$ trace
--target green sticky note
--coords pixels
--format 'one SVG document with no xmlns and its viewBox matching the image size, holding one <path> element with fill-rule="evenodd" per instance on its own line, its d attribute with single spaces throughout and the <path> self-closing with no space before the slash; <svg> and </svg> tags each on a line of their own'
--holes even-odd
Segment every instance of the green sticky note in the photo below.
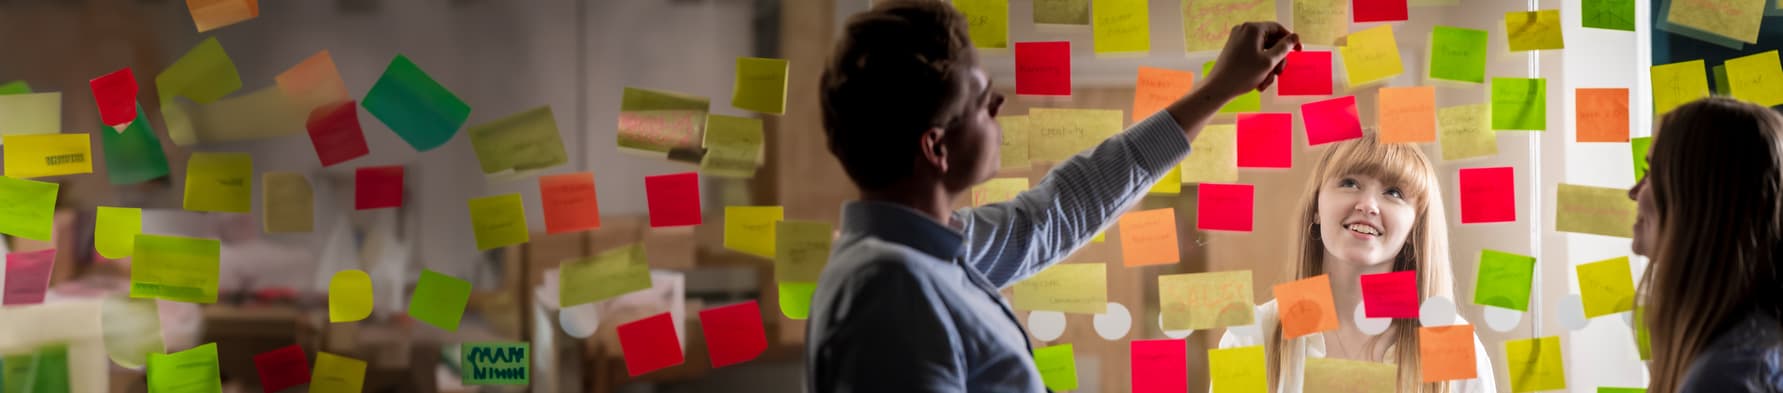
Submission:
<svg viewBox="0 0 1783 393">
<path fill-rule="evenodd" d="M 1494 306 L 1519 311 L 1527 311 L 1536 258 L 1486 249 L 1481 253 L 1474 297 L 1474 304 Z"/>
<path fill-rule="evenodd" d="M 31 88 L 27 82 L 22 80 L 17 80 L 4 83 L 0 83 L 0 95 L 26 94 L 32 92 Z"/>
<path fill-rule="evenodd" d="M 1721 95 L 1732 95 L 1732 91 L 1725 65 L 1717 65 L 1712 67 L 1711 73 L 1714 80 L 1714 93 Z"/>
<path fill-rule="evenodd" d="M 517 193 L 470 199 L 468 203 L 473 229 L 478 249 L 485 251 L 496 248 L 526 243 L 529 239 L 528 227 L 526 222 L 522 197 Z"/>
<path fill-rule="evenodd" d="M 1532 339 L 1505 341 L 1505 347 L 1508 367 L 1512 384 L 1511 391 L 1516 393 L 1566 389 L 1565 376 L 1559 337 L 1552 336 Z"/>
<path fill-rule="evenodd" d="M 1219 113 L 1242 113 L 1257 112 L 1261 110 L 1261 95 L 1259 91 L 1253 89 L 1229 102 L 1220 109 Z M 1216 65 L 1214 61 L 1204 63 L 1202 75 L 1208 75 Z"/>
<path fill-rule="evenodd" d="M 469 342 L 460 344 L 463 369 L 461 373 L 463 385 L 525 385 L 530 383 L 530 344 L 523 342 Z"/>
<path fill-rule="evenodd" d="M 470 282 L 430 270 L 423 270 L 411 297 L 408 309 L 408 316 L 447 331 L 457 331 L 472 289 Z"/>
<path fill-rule="evenodd" d="M 53 217 L 59 184 L 0 176 L 0 233 L 41 241 L 52 241 L 52 233 Z"/>
<path fill-rule="evenodd" d="M 1079 386 L 1075 365 L 1074 353 L 1072 344 L 1063 344 L 1034 349 L 1034 358 L 1037 368 L 1040 372 L 1045 386 L 1051 390 L 1058 391 L 1076 390 Z"/>
<path fill-rule="evenodd" d="M 1148 0 L 1100 0 L 1092 2 L 1092 6 L 1094 50 L 1097 54 L 1108 53 L 1149 52 L 1149 23 Z"/>
<path fill-rule="evenodd" d="M 361 102 L 362 107 L 377 118 L 417 151 L 428 151 L 449 141 L 467 119 L 471 109 L 464 101 L 436 81 L 405 56 L 397 54 Z"/>
<path fill-rule="evenodd" d="M 733 90 L 732 106 L 741 109 L 770 114 L 783 114 L 785 107 L 788 68 L 788 60 L 767 58 L 740 57 L 736 60 L 735 79 Z"/>
<path fill-rule="evenodd" d="M 142 224 L 142 214 L 140 208 L 131 208 L 100 206 L 96 208 L 95 233 L 95 248 L 101 255 L 107 258 L 118 259 L 130 257 L 133 253 L 135 236 L 141 232 Z"/>
<path fill-rule="evenodd" d="M 816 288 L 816 282 L 779 282 L 778 288 L 779 301 L 783 315 L 793 320 L 804 320 L 808 318 L 811 300 Z"/>
<path fill-rule="evenodd" d="M 193 303 L 215 303 L 217 294 L 219 269 L 220 245 L 219 240 L 144 234 L 137 234 L 134 242 L 130 297 L 136 298 L 154 298 Z"/>
<path fill-rule="evenodd" d="M 1599 387 L 1597 391 L 1599 393 L 1646 393 L 1646 388 L 1623 387 Z"/>
<path fill-rule="evenodd" d="M 566 308 L 607 299 L 653 287 L 645 252 L 641 244 L 633 244 L 564 263 L 560 268 L 559 301 L 561 307 Z"/>
<path fill-rule="evenodd" d="M 245 213 L 250 212 L 253 180 L 253 159 L 248 153 L 212 153 L 198 152 L 192 154 L 188 161 L 183 209 L 197 211 Z"/>
<path fill-rule="evenodd" d="M 1492 109 L 1492 130 L 1546 130 L 1546 81 L 1542 78 L 1492 78 Z"/>
<path fill-rule="evenodd" d="M 1009 0 L 956 0 L 952 3 L 968 20 L 969 35 L 976 48 L 1008 48 L 1008 38 Z"/>
<path fill-rule="evenodd" d="M 1635 31 L 1635 7 L 1634 0 L 1582 0 L 1582 27 L 1630 31 Z"/>
<path fill-rule="evenodd" d="M 165 101 L 174 96 L 185 97 L 197 103 L 210 103 L 242 88 L 242 82 L 236 67 L 215 36 L 206 39 L 187 52 L 155 77 L 155 83 L 161 100 Z"/>
<path fill-rule="evenodd" d="M 1432 31 L 1430 40 L 1431 44 L 1429 78 L 1434 79 L 1474 83 L 1483 83 L 1484 79 L 1487 56 L 1488 33 L 1483 30 L 1470 29 L 1446 26 L 1435 26 Z"/>
<path fill-rule="evenodd" d="M 1652 141 L 1652 137 L 1638 137 L 1630 139 L 1630 144 L 1633 161 L 1632 163 L 1635 176 L 1637 182 L 1643 179 L 1649 168 L 1649 164 L 1647 157 L 1650 151 L 1650 146 Z"/>
<path fill-rule="evenodd" d="M 1577 265 L 1576 269 L 1581 292 L 1581 299 L 1585 315 L 1588 318 L 1634 310 L 1635 290 L 1629 261 L 1627 257 L 1618 257 L 1601 261 Z"/>
<path fill-rule="evenodd" d="M 167 176 L 170 172 L 168 161 L 159 139 L 152 129 L 147 113 L 138 102 L 136 109 L 138 117 L 122 130 L 115 130 L 108 126 L 103 127 L 100 132 L 106 170 L 109 182 L 114 185 L 135 184 Z"/>
<path fill-rule="evenodd" d="M 216 343 L 208 343 L 188 350 L 169 354 L 153 353 L 149 355 L 147 370 L 148 391 L 160 393 L 172 392 L 187 393 L 216 393 L 222 391 Z"/>
<path fill-rule="evenodd" d="M 61 110 L 62 94 L 58 92 L 48 92 L 44 93 L 27 93 L 0 95 L 0 135 L 38 134 L 59 133 L 63 132 L 61 122 L 62 114 Z"/>
<path fill-rule="evenodd" d="M 470 127 L 467 131 L 484 175 L 519 175 L 557 166 L 569 162 L 552 110 L 549 106 L 543 106 L 490 122 Z"/>
<path fill-rule="evenodd" d="M 28 352 L 5 356 L 0 361 L 0 392 L 11 393 L 65 393 L 71 391 L 67 345 L 58 344 L 44 347 Z"/>
</svg>

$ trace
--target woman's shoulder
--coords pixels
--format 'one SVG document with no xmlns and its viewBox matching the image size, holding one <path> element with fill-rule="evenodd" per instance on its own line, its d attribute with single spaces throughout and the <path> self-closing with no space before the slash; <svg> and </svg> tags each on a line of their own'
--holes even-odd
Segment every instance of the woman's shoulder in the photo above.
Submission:
<svg viewBox="0 0 1783 393">
<path fill-rule="evenodd" d="M 1715 339 L 1694 359 L 1680 387 L 1679 392 L 1783 392 L 1783 335 L 1778 320 L 1773 316 L 1756 314 L 1748 317 Z"/>
</svg>

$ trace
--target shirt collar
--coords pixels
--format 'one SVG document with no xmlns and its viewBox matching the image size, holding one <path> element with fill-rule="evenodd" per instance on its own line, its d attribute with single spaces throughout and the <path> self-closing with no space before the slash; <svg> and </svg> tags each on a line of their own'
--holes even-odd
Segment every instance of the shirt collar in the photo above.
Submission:
<svg viewBox="0 0 1783 393">
<path fill-rule="evenodd" d="M 848 202 L 843 206 L 842 219 L 842 232 L 859 236 L 870 236 L 909 247 L 939 259 L 950 260 L 961 254 L 964 238 L 962 234 L 910 208 L 896 204 L 873 201 L 858 200 Z"/>
</svg>

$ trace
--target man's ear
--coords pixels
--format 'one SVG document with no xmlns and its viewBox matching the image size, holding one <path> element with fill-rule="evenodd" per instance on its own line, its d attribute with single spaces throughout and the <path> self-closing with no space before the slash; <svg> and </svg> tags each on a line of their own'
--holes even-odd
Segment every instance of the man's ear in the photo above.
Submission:
<svg viewBox="0 0 1783 393">
<path fill-rule="evenodd" d="M 938 172 L 945 172 L 947 169 L 947 151 L 944 142 L 946 135 L 946 131 L 938 127 L 931 127 L 922 134 L 921 142 L 921 156 L 922 160 L 935 167 Z"/>
</svg>

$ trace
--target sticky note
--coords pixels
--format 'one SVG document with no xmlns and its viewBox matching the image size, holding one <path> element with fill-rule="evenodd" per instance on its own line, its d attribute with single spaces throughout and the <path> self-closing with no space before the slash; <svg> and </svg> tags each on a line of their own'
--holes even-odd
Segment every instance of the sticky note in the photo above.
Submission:
<svg viewBox="0 0 1783 393">
<path fill-rule="evenodd" d="M 21 80 L 16 80 L 3 83 L 0 83 L 0 95 L 10 95 L 31 93 L 32 90 L 27 81 Z"/>
<path fill-rule="evenodd" d="M 387 126 L 413 148 L 423 152 L 438 147 L 451 139 L 468 117 L 471 108 L 457 96 L 440 84 L 405 56 L 397 54 L 362 100 L 363 107 Z"/>
<path fill-rule="evenodd" d="M 1634 0 L 1582 0 L 1582 27 L 1628 31 L 1635 31 L 1635 7 Z"/>
<path fill-rule="evenodd" d="M 617 140 L 617 146 L 625 151 L 664 157 L 672 150 L 685 149 L 697 149 L 701 141 L 700 137 L 708 114 L 703 110 L 642 110 L 620 112 Z"/>
<path fill-rule="evenodd" d="M 724 245 L 729 249 L 767 258 L 773 258 L 775 254 L 775 223 L 783 219 L 784 209 L 780 206 L 725 206 Z"/>
<path fill-rule="evenodd" d="M 1096 53 L 1149 52 L 1149 0 L 1103 0 L 1092 2 L 1092 28 L 1094 43 L 1094 49 Z"/>
<path fill-rule="evenodd" d="M 1252 272 L 1248 270 L 1164 275 L 1158 276 L 1158 289 L 1162 328 L 1166 330 L 1202 330 L 1222 327 L 1248 325 L 1255 323 L 1252 283 Z"/>
<path fill-rule="evenodd" d="M 268 233 L 309 232 L 313 230 L 314 216 L 314 196 L 310 182 L 303 174 L 292 172 L 268 172 L 262 175 L 263 188 L 262 197 L 263 229 Z"/>
<path fill-rule="evenodd" d="M 1290 168 L 1292 164 L 1292 124 L 1293 118 L 1291 113 L 1253 113 L 1238 115 L 1236 123 L 1237 166 L 1243 168 Z M 1192 149 L 1196 155 L 1204 151 Z M 1207 129 L 1203 129 L 1204 136 Z"/>
<path fill-rule="evenodd" d="M 1448 326 L 1425 326 L 1419 328 L 1419 350 L 1421 366 L 1421 382 L 1428 383 L 1455 380 L 1461 380 L 1477 378 L 1476 353 L 1474 349 L 1474 325 L 1461 324 Z"/>
<path fill-rule="evenodd" d="M 135 184 L 169 175 L 170 169 L 159 139 L 152 130 L 146 113 L 139 104 L 136 108 L 139 116 L 124 129 L 116 130 L 109 126 L 102 127 L 100 135 L 108 180 L 113 185 Z"/>
<path fill-rule="evenodd" d="M 707 126 L 703 137 L 702 146 L 707 150 L 700 162 L 700 172 L 709 175 L 733 178 L 752 178 L 763 159 L 764 136 L 762 119 L 709 114 L 706 122 Z"/>
<path fill-rule="evenodd" d="M 1380 143 L 1413 143 L 1434 142 L 1436 138 L 1437 119 L 1435 101 L 1435 87 L 1428 86 L 1418 87 L 1389 87 L 1380 89 L 1377 106 L 1377 113 L 1380 124 Z"/>
<path fill-rule="evenodd" d="M 127 296 L 106 296 L 101 302 L 100 324 L 108 357 L 115 363 L 127 368 L 138 369 L 146 365 L 149 354 L 167 352 L 163 340 L 157 302 L 155 299 L 134 299 Z"/>
<path fill-rule="evenodd" d="M 645 177 L 645 182 L 651 227 L 668 227 L 697 225 L 701 223 L 701 214 L 698 173 L 688 172 L 684 173 L 649 176 Z"/>
<path fill-rule="evenodd" d="M 471 282 L 427 269 L 422 271 L 411 297 L 407 312 L 410 317 L 447 331 L 456 331 L 459 325 L 472 289 Z"/>
<path fill-rule="evenodd" d="M 732 106 L 741 109 L 770 114 L 784 114 L 787 84 L 788 61 L 784 59 L 740 57 L 736 60 L 735 81 L 733 87 Z"/>
<path fill-rule="evenodd" d="M 359 360 L 324 352 L 318 351 L 310 384 L 310 391 L 318 393 L 358 393 L 362 391 L 366 365 L 364 361 Z"/>
<path fill-rule="evenodd" d="M 142 214 L 140 208 L 131 208 L 99 206 L 96 209 L 94 245 L 97 252 L 106 258 L 117 259 L 130 257 L 133 253 L 135 235 L 141 232 L 142 224 Z"/>
<path fill-rule="evenodd" d="M 1181 183 L 1210 183 L 1234 182 L 1238 180 L 1239 136 L 1237 126 L 1230 124 L 1205 124 L 1200 133 L 1191 143 L 1191 153 L 1178 164 L 1181 169 Z"/>
<path fill-rule="evenodd" d="M 1140 266 L 1175 263 L 1180 261 L 1180 255 L 1178 251 L 1175 210 L 1171 208 L 1165 208 L 1127 213 L 1119 219 L 1121 247 L 1124 266 Z M 1205 184 L 1202 190 L 1205 194 Z"/>
<path fill-rule="evenodd" d="M 1664 16 L 1665 22 L 1745 43 L 1757 43 L 1767 0 L 1700 0 L 1687 2 L 1682 6 L 1671 6 Z"/>
<path fill-rule="evenodd" d="M 91 135 L 84 133 L 61 134 L 7 135 L 0 137 L 0 145 L 3 149 L 5 176 L 17 178 L 29 178 L 92 173 Z"/>
<path fill-rule="evenodd" d="M 1075 364 L 1074 352 L 1072 344 L 1061 344 L 1046 347 L 1034 348 L 1033 354 L 1037 369 L 1040 373 L 1044 384 L 1047 388 L 1056 391 L 1076 390 L 1079 386 Z"/>
<path fill-rule="evenodd" d="M 1250 90 L 1222 106 L 1219 113 L 1224 114 L 1232 114 L 1252 112 L 1256 112 L 1261 110 L 1261 92 L 1254 90 Z M 1203 64 L 1202 75 L 1210 75 L 1215 66 L 1215 62 L 1210 61 Z"/>
<path fill-rule="evenodd" d="M 1183 392 L 1187 390 L 1187 353 L 1187 345 L 1184 339 L 1155 339 L 1153 340 L 1134 340 L 1130 341 L 1131 374 L 1132 392 L 1139 393 Z"/>
<path fill-rule="evenodd" d="M 1027 138 L 1031 131 L 1030 117 L 1025 115 L 1005 116 L 997 117 L 996 120 L 1002 131 L 1002 137 L 999 147 L 999 168 L 1003 169 L 1024 168 L 1029 167 L 1031 163 L 1029 156 L 1030 143 Z"/>
<path fill-rule="evenodd" d="M 1106 312 L 1107 290 L 1106 265 L 1099 262 L 1089 263 L 1063 263 L 1055 264 L 1019 282 L 1014 285 L 1012 307 L 1019 310 L 1042 311 L 1055 311 L 1068 313 L 1099 314 Z"/>
<path fill-rule="evenodd" d="M 325 104 L 353 100 L 346 89 L 329 51 L 322 50 L 275 76 L 276 87 L 301 108 L 315 108 Z"/>
<path fill-rule="evenodd" d="M 61 103 L 62 95 L 58 92 L 47 92 L 45 93 L 27 93 L 0 95 L 0 135 L 61 133 Z"/>
<path fill-rule="evenodd" d="M 1649 167 L 1649 163 L 1647 157 L 1650 151 L 1652 137 L 1639 137 L 1630 139 L 1630 144 L 1633 161 L 1632 163 L 1636 181 L 1643 179 Z"/>
<path fill-rule="evenodd" d="M 1358 23 L 1404 21 L 1408 19 L 1408 9 L 1406 0 L 1354 0 L 1354 21 Z"/>
<path fill-rule="evenodd" d="M 1586 317 L 1591 318 L 1616 313 L 1633 311 L 1636 294 L 1628 257 L 1623 256 L 1595 262 L 1577 265 L 1576 269 L 1581 292 L 1581 299 Z"/>
<path fill-rule="evenodd" d="M 1009 0 L 958 0 L 953 3 L 954 7 L 967 17 L 969 34 L 975 48 L 1008 48 Z"/>
<path fill-rule="evenodd" d="M 702 112 L 701 116 L 709 110 L 709 100 L 704 97 L 687 95 L 673 92 L 629 87 L 625 87 L 622 92 L 621 112 L 650 111 L 691 111 Z"/>
<path fill-rule="evenodd" d="M 1441 25 L 1433 27 L 1430 37 L 1430 59 L 1428 75 L 1430 79 L 1483 84 L 1487 57 L 1487 32 L 1483 30 L 1469 29 Z"/>
<path fill-rule="evenodd" d="M 1575 97 L 1577 142 L 1627 142 L 1629 138 L 1629 88 L 1580 88 L 1575 90 Z"/>
<path fill-rule="evenodd" d="M 1737 99 L 1748 101 L 1767 107 L 1772 106 L 1783 105 L 1783 65 L 1780 65 L 1778 51 L 1772 50 L 1755 54 L 1727 60 L 1725 63 L 1728 83 L 1732 96 Z"/>
<path fill-rule="evenodd" d="M 779 302 L 782 314 L 791 320 L 804 320 L 808 318 L 810 306 L 816 287 L 816 282 L 779 282 L 778 287 Z"/>
<path fill-rule="evenodd" d="M 1197 229 L 1227 231 L 1252 232 L 1254 199 L 1254 186 L 1247 184 L 1231 184 L 1203 183 L 1198 187 L 1197 204 Z"/>
<path fill-rule="evenodd" d="M 188 159 L 184 202 L 183 206 L 186 210 L 197 211 L 246 213 L 250 211 L 253 168 L 253 159 L 248 153 L 217 153 L 195 152 Z"/>
<path fill-rule="evenodd" d="M 220 254 L 220 242 L 214 239 L 138 234 L 135 240 L 131 273 L 131 298 L 153 298 L 192 303 L 215 303 L 217 294 Z"/>
<path fill-rule="evenodd" d="M 1687 61 L 1653 66 L 1650 70 L 1650 79 L 1653 90 L 1653 97 L 1655 116 L 1663 115 L 1673 109 L 1691 101 L 1710 96 L 1706 68 L 1702 60 Z"/>
<path fill-rule="evenodd" d="M 1485 305 L 1520 311 L 1527 311 L 1536 258 L 1493 250 L 1483 249 L 1480 258 L 1474 296 L 1474 304 Z"/>
<path fill-rule="evenodd" d="M 1370 393 L 1388 393 L 1396 391 L 1397 374 L 1398 368 L 1395 364 L 1320 357 L 1306 357 L 1304 363 L 1303 386 L 1310 388 L 1317 386 L 1335 388 L 1339 387 L 1347 392 Z"/>
<path fill-rule="evenodd" d="M 187 350 L 168 354 L 153 353 L 149 355 L 147 367 L 147 380 L 148 390 L 158 392 L 221 392 L 220 371 L 217 355 L 217 344 L 213 342 L 204 344 Z"/>
<path fill-rule="evenodd" d="M 1033 23 L 1040 24 L 1088 25 L 1090 21 L 1090 15 L 1089 0 L 1034 0 L 1033 5 Z"/>
<path fill-rule="evenodd" d="M 4 291 L 0 298 L 0 303 L 9 306 L 38 304 L 42 303 L 54 268 L 56 252 L 55 248 L 37 251 L 8 253 L 5 258 L 4 286 L 0 286 Z"/>
<path fill-rule="evenodd" d="M 1030 147 L 1029 158 L 1036 161 L 1058 162 L 1063 161 L 1083 151 L 1120 132 L 1123 126 L 1122 113 L 1118 110 L 1062 109 L 1030 108 L 1031 132 L 1029 136 Z"/>
<path fill-rule="evenodd" d="M 363 210 L 398 207 L 402 206 L 405 186 L 404 181 L 405 171 L 403 166 L 392 166 L 362 167 L 355 169 L 355 210 Z"/>
<path fill-rule="evenodd" d="M 1418 275 L 1416 271 L 1408 270 L 1388 273 L 1360 275 L 1360 283 L 1365 313 L 1368 318 L 1418 318 L 1420 309 Z"/>
<path fill-rule="evenodd" d="M 160 100 L 164 102 L 172 97 L 185 97 L 197 103 L 210 103 L 238 90 L 243 86 L 237 68 L 215 36 L 205 39 L 184 54 L 154 78 Z"/>
<path fill-rule="evenodd" d="M 138 86 L 131 69 L 127 67 L 93 79 L 89 83 L 104 124 L 114 126 L 134 120 L 137 116 L 136 109 Z"/>
<path fill-rule="evenodd" d="M 1505 349 L 1512 387 L 1511 392 L 1527 392 L 1566 389 L 1565 375 L 1559 336 L 1550 336 L 1539 338 L 1505 341 Z"/>
<path fill-rule="evenodd" d="M 1211 391 L 1215 393 L 1267 393 L 1268 381 L 1266 367 L 1266 355 L 1263 345 L 1215 349 L 1208 351 L 1208 365 Z"/>
<path fill-rule="evenodd" d="M 1193 1 L 1181 2 L 1181 18 L 1186 52 L 1219 51 L 1224 47 L 1232 27 L 1250 21 L 1270 21 L 1277 20 L 1276 0 L 1219 0 L 1217 1 Z"/>
<path fill-rule="evenodd" d="M 1636 218 L 1636 203 L 1628 198 L 1626 189 L 1585 186 L 1562 183 L 1557 186 L 1556 230 L 1562 232 L 1586 233 L 1627 238 L 1632 238 L 1633 234 L 1632 227 Z"/>
<path fill-rule="evenodd" d="M 1309 145 L 1318 145 L 1352 139 L 1362 138 L 1363 134 L 1354 96 L 1345 96 L 1332 99 L 1303 104 L 1301 108 Z"/>
<path fill-rule="evenodd" d="M 1389 79 L 1402 73 L 1403 68 L 1391 23 L 1378 26 L 1350 34 L 1347 39 L 1347 45 L 1337 49 L 1343 60 L 1346 73 L 1346 84 L 1352 88 Z"/>
<path fill-rule="evenodd" d="M 1301 42 L 1307 45 L 1333 46 L 1338 39 L 1348 34 L 1351 19 L 1349 14 L 1350 2 L 1345 0 L 1294 0 L 1292 4 L 1292 28 L 1300 37 Z"/>
<path fill-rule="evenodd" d="M 1273 286 L 1273 292 L 1276 299 L 1282 325 L 1282 334 L 1287 338 L 1295 338 L 1310 334 L 1338 329 L 1338 321 L 1331 290 L 1331 285 L 1327 274 Z"/>
<path fill-rule="evenodd" d="M 531 348 L 528 342 L 467 342 L 460 345 L 461 358 L 464 369 L 461 373 L 461 382 L 466 386 L 487 385 L 526 385 L 530 383 Z"/>
<path fill-rule="evenodd" d="M 0 388 L 8 392 L 35 393 L 56 393 L 73 391 L 70 380 L 68 344 L 41 344 L 35 348 L 28 349 L 24 352 L 7 355 L 0 357 L 0 363 L 5 366 L 0 368 Z"/>
<path fill-rule="evenodd" d="M 1283 64 L 1283 70 L 1277 78 L 1277 94 L 1283 96 L 1328 95 L 1333 93 L 1332 64 L 1332 53 L 1328 51 L 1295 51 L 1288 54 Z"/>
<path fill-rule="evenodd" d="M 1069 41 L 1056 41 L 1052 42 L 1021 42 L 1015 43 L 1014 53 L 1016 65 L 1016 93 L 1021 95 L 1064 96 L 1071 95 L 1071 68 L 1070 45 Z"/>
<path fill-rule="evenodd" d="M 1190 92 L 1193 87 L 1194 73 L 1187 71 L 1140 66 L 1137 71 L 1137 79 L 1135 83 L 1135 94 L 1131 121 L 1139 122 L 1163 110 Z M 1005 138 L 1008 138 L 1006 126 Z"/>
<path fill-rule="evenodd" d="M 758 357 L 767 347 L 763 318 L 758 301 L 750 300 L 746 302 L 724 306 L 708 308 L 699 312 L 700 324 L 713 369 L 741 363 Z"/>
<path fill-rule="evenodd" d="M 539 177 L 539 191 L 547 233 L 554 234 L 583 231 L 600 227 L 600 212 L 593 172 L 578 172 Z"/>
<path fill-rule="evenodd" d="M 665 368 L 682 364 L 684 359 L 680 342 L 674 327 L 674 321 L 670 313 L 666 312 L 620 325 L 616 328 L 628 373 L 632 378 Z"/>
<path fill-rule="evenodd" d="M 1559 10 L 1541 10 L 1537 11 L 1519 11 L 1507 12 L 1504 17 L 1510 51 L 1515 52 L 1535 50 L 1564 49 L 1564 43 Z"/>
<path fill-rule="evenodd" d="M 0 233 L 35 240 L 52 241 L 52 222 L 59 185 L 55 183 L 43 182 L 5 177 L 0 177 Z"/>
<path fill-rule="evenodd" d="M 526 173 L 551 168 L 568 162 L 568 157 L 562 141 L 550 106 L 542 106 L 469 128 L 467 132 L 483 173 L 487 175 Z"/>
<path fill-rule="evenodd" d="M 833 227 L 830 223 L 821 221 L 783 220 L 774 223 L 775 240 L 775 281 L 816 282 L 826 264 L 831 248 Z"/>
<path fill-rule="evenodd" d="M 1725 64 L 1713 66 L 1711 72 L 1713 80 L 1713 91 L 1725 95 L 1731 95 L 1732 89 L 1728 82 Z"/>
<path fill-rule="evenodd" d="M 341 270 L 334 274 L 330 281 L 328 289 L 328 298 L 329 318 L 332 323 L 359 321 L 368 317 L 373 310 L 374 302 L 373 284 L 369 276 L 365 271 L 355 269 Z"/>
<path fill-rule="evenodd" d="M 502 247 L 524 244 L 529 240 L 529 232 L 525 217 L 523 201 L 519 193 L 506 194 L 470 199 L 467 204 L 478 249 L 484 251 Z"/>
<path fill-rule="evenodd" d="M 1181 176 L 1181 166 L 1179 165 L 1172 168 L 1153 185 L 1148 191 L 1147 195 L 1180 195 L 1182 183 Z"/>
<path fill-rule="evenodd" d="M 560 286 L 559 299 L 561 307 L 566 308 L 608 299 L 639 290 L 650 288 L 652 284 L 645 252 L 642 244 L 633 244 L 597 253 L 595 255 L 565 262 L 560 268 Z"/>
<path fill-rule="evenodd" d="M 258 0 L 186 0 L 187 6 L 195 24 L 197 31 L 201 33 L 231 25 L 255 18 L 259 15 Z"/>
<path fill-rule="evenodd" d="M 1488 105 L 1464 105 L 1444 108 L 1438 110 L 1438 122 L 1441 136 L 1442 156 L 1444 161 L 1497 155 L 1497 142 L 1496 133 L 1490 129 Z"/>
<path fill-rule="evenodd" d="M 1634 311 L 1632 320 L 1638 322 L 1633 324 L 1635 345 L 1636 346 L 1639 359 L 1644 361 L 1651 360 L 1652 350 L 1650 329 L 1645 322 L 1646 320 L 1646 308 L 1637 306 Z"/>
<path fill-rule="evenodd" d="M 1646 393 L 1646 388 L 1621 387 L 1603 387 L 1599 386 L 1597 392 L 1598 393 Z"/>
<path fill-rule="evenodd" d="M 1459 182 L 1461 210 L 1461 222 L 1465 224 L 1478 223 L 1511 222 L 1516 220 L 1516 210 L 1514 173 L 1512 167 L 1490 167 L 1488 168 L 1465 168 L 1459 170 Z"/>
<path fill-rule="evenodd" d="M 1546 80 L 1542 78 L 1492 78 L 1491 89 L 1492 130 L 1546 130 Z"/>
<path fill-rule="evenodd" d="M 300 345 L 295 344 L 255 355 L 253 359 L 263 391 L 268 393 L 281 391 L 294 386 L 308 384 L 311 377 L 311 372 L 306 353 Z"/>
</svg>

